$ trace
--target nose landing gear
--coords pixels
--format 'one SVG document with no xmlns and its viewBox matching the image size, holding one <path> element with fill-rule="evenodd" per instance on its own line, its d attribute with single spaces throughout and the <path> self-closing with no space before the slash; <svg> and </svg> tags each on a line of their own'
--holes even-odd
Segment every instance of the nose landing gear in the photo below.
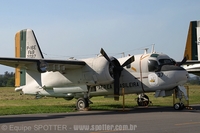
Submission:
<svg viewBox="0 0 200 133">
<path fill-rule="evenodd" d="M 183 101 L 184 97 L 187 102 L 188 100 L 188 96 L 186 88 L 183 86 L 177 86 L 177 88 L 175 88 L 174 98 L 179 99 L 179 102 L 174 104 L 173 108 L 176 110 L 181 110 L 185 108 L 185 104 L 184 106 Z"/>
<path fill-rule="evenodd" d="M 185 108 L 183 107 L 185 107 L 183 103 L 175 103 L 173 107 L 174 107 L 175 110 L 181 110 Z"/>
</svg>

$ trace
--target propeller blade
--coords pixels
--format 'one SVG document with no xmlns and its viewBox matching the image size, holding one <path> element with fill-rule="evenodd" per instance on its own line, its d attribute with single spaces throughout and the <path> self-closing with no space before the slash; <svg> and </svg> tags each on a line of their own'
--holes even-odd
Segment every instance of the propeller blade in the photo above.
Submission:
<svg viewBox="0 0 200 133">
<path fill-rule="evenodd" d="M 187 60 L 186 55 L 181 62 L 180 65 L 184 64 Z"/>
<path fill-rule="evenodd" d="M 119 96 L 120 84 L 119 80 L 120 76 L 120 73 L 118 72 L 114 72 L 114 100 L 118 101 L 119 100 Z"/>
<path fill-rule="evenodd" d="M 132 57 L 131 57 L 122 64 L 122 67 L 126 66 L 132 63 L 132 61 L 133 63 L 135 59 L 133 55 Z"/>
<path fill-rule="evenodd" d="M 120 66 L 119 61 L 115 60 L 115 62 L 111 61 L 107 54 L 106 53 L 103 49 L 102 47 L 100 51 L 100 52 L 108 62 L 112 64 L 113 68 L 112 67 L 113 72 L 114 86 L 114 100 L 119 100 L 120 83 L 120 76 L 124 66 L 126 66 L 130 64 L 135 60 L 134 56 L 131 57 L 127 60 L 121 65 Z"/>
<path fill-rule="evenodd" d="M 111 63 L 111 61 L 107 54 L 106 53 L 103 49 L 102 47 L 100 51 L 100 52 L 108 61 L 109 62 Z"/>
<path fill-rule="evenodd" d="M 186 64 L 187 59 L 186 55 L 181 62 L 176 65 L 179 66 L 180 66 L 184 64 L 185 62 Z"/>
</svg>

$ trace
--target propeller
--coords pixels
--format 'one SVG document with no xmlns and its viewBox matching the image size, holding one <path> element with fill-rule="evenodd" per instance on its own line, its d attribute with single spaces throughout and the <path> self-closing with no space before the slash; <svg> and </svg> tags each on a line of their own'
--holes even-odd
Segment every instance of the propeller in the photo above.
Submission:
<svg viewBox="0 0 200 133">
<path fill-rule="evenodd" d="M 122 71 L 124 66 L 126 66 L 130 64 L 135 60 L 134 57 L 135 56 L 132 56 L 121 65 L 120 64 L 118 60 L 117 59 L 112 61 L 110 59 L 104 50 L 101 48 L 100 52 L 106 59 L 110 64 L 110 66 L 112 70 L 109 71 L 112 71 L 112 75 L 114 79 L 114 98 L 115 100 L 119 100 L 119 95 L 120 85 L 120 81 L 121 71 Z"/>
</svg>

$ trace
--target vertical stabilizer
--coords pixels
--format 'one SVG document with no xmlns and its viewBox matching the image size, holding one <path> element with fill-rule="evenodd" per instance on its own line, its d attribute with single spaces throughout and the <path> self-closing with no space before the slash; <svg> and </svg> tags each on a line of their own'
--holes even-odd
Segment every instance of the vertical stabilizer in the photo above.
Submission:
<svg viewBox="0 0 200 133">
<path fill-rule="evenodd" d="M 200 21 L 197 21 L 197 28 L 196 26 L 197 34 L 197 42 L 196 43 L 197 47 L 198 61 L 200 61 Z"/>
<path fill-rule="evenodd" d="M 200 58 L 198 58 L 198 53 L 200 53 L 200 46 L 198 49 L 197 42 L 197 36 L 198 32 L 197 32 L 198 30 L 197 29 L 200 25 L 200 21 L 191 21 L 189 27 L 187 39 L 186 44 L 184 55 L 185 58 L 186 56 L 187 60 L 200 60 Z"/>
<path fill-rule="evenodd" d="M 44 58 L 40 48 L 38 44 L 37 40 L 33 31 L 34 30 L 28 29 L 24 29 L 26 30 L 22 30 L 16 33 L 15 38 L 15 57 L 26 58 L 31 58 L 40 59 Z M 26 84 L 26 70 L 18 68 L 16 68 L 15 71 L 15 86 L 18 87 Z"/>
</svg>

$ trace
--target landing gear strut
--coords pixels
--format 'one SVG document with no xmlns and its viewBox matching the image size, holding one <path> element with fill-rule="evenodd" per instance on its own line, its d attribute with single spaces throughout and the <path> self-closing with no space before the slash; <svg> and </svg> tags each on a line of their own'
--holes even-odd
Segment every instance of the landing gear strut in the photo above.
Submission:
<svg viewBox="0 0 200 133">
<path fill-rule="evenodd" d="M 84 93 L 84 97 L 79 98 L 76 103 L 76 109 L 79 110 L 83 110 L 89 107 L 90 104 L 94 104 L 92 103 L 94 102 L 90 101 L 90 94 L 92 87 L 93 86 L 88 86 L 88 92 L 86 92 Z"/>
<path fill-rule="evenodd" d="M 137 100 L 138 106 L 148 106 L 149 104 L 149 97 L 143 93 L 141 94 L 139 94 Z"/>
</svg>

